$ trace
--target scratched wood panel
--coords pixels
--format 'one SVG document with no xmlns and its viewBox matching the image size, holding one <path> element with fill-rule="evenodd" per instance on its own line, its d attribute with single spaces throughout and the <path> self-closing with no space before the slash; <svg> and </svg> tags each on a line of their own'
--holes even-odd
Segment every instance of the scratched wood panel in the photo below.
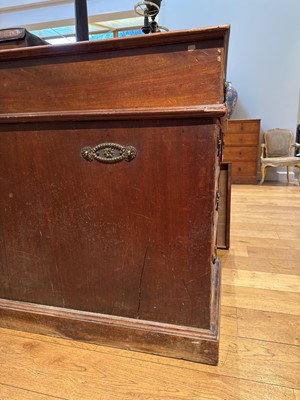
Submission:
<svg viewBox="0 0 300 400">
<path fill-rule="evenodd" d="M 0 328 L 0 333 L 5 334 L 12 336 L 17 336 L 21 337 L 25 339 L 34 339 L 38 341 L 42 341 L 57 344 L 64 346 L 86 349 L 86 350 L 93 351 L 99 348 L 98 346 L 94 344 L 81 342 L 76 340 L 59 338 L 38 334 L 29 333 L 24 331 L 19 331 L 11 329 Z M 237 336 L 237 311 L 235 307 L 231 307 L 221 306 L 221 330 L 228 335 Z M 101 347 L 101 348 L 103 352 L 103 347 Z M 123 354 L 121 350 L 120 354 Z"/>
<path fill-rule="evenodd" d="M 67 123 L 43 123 L 3 126 L 0 138 L 0 163 L 8 172 L 0 184 L 3 206 L 1 210 L 2 273 L 0 277 L 0 297 L 16 300 L 147 320 L 204 328 L 210 328 L 211 268 L 211 258 L 213 246 L 213 223 L 215 203 L 216 129 L 209 119 L 187 120 L 104 121 Z M 89 163 L 79 155 L 84 146 L 94 146 L 105 141 L 135 146 L 138 155 L 133 161 L 114 164 Z M 207 149 L 211 149 L 211 157 L 207 157 Z"/>
</svg>

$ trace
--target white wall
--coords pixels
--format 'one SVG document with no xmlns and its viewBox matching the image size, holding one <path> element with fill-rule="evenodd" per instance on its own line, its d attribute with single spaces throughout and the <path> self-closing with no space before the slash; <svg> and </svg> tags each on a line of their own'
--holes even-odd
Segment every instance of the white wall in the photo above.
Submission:
<svg viewBox="0 0 300 400">
<path fill-rule="evenodd" d="M 278 127 L 291 129 L 295 133 L 298 117 L 300 78 L 300 0 L 199 0 L 163 0 L 159 23 L 173 30 L 231 23 L 231 29 L 228 64 L 227 80 L 232 82 L 239 94 L 239 99 L 237 107 L 233 114 L 232 118 L 262 118 L 262 130 Z"/>
<path fill-rule="evenodd" d="M 262 118 L 262 130 L 276 127 L 287 128 L 295 132 L 299 113 L 300 67 L 300 0 L 183 0 L 162 0 L 162 6 L 158 22 L 172 30 L 231 23 L 231 28 L 227 80 L 232 82 L 238 91 L 239 97 L 238 105 L 233 114 L 233 118 Z M 36 23 L 54 20 L 68 20 L 74 18 L 74 0 L 69 0 L 0 0 L 0 7 L 11 5 L 16 7 L 9 12 L 0 13 L 0 28 L 15 26 L 29 26 Z M 124 17 L 134 16 L 133 10 L 136 0 L 88 0 L 88 6 L 90 19 L 97 15 L 98 20 L 114 17 L 111 13 L 118 13 L 125 12 Z M 36 2 L 43 2 L 46 7 L 38 8 L 33 6 L 26 10 L 18 10 L 17 6 Z"/>
<path fill-rule="evenodd" d="M 239 102 L 231 118 L 262 118 L 262 130 L 278 127 L 290 129 L 295 132 L 300 112 L 299 98 L 300 84 L 300 0 L 183 0 L 163 0 L 159 20 L 160 25 L 166 26 L 172 30 L 224 24 L 229 23 L 231 27 L 231 33 L 229 51 L 227 80 L 232 82 L 239 94 Z M 0 13 L 0 28 L 16 26 L 28 26 L 41 22 L 60 20 L 72 20 L 74 16 L 74 0 L 56 0 L 44 1 L 44 7 L 20 10 L 14 9 L 9 12 Z M 96 15 L 99 20 L 110 19 L 118 13 L 125 12 L 124 17 L 134 16 L 133 10 L 136 0 L 88 0 L 89 15 L 91 19 Z M 40 0 L 0 0 L 0 7 L 15 6 L 36 2 Z"/>
<path fill-rule="evenodd" d="M 232 118 L 262 118 L 262 130 L 276 127 L 287 128 L 295 132 L 299 114 L 300 66 L 300 0 L 183 0 L 162 0 L 162 7 L 159 16 L 159 24 L 165 26 L 172 30 L 223 24 L 227 23 L 231 24 L 231 32 L 229 52 L 227 80 L 232 82 L 239 94 L 239 101 Z M 74 0 L 0 0 L 0 7 L 14 6 L 11 12 L 0 13 L 0 28 L 15 26 L 31 26 L 40 22 L 60 20 L 71 21 L 74 17 Z M 124 17 L 134 16 L 133 10 L 136 0 L 88 0 L 88 5 L 90 20 L 97 15 L 97 20 L 111 19 L 115 14 L 125 12 Z M 17 6 L 38 1 L 47 7 L 38 8 L 33 6 L 26 10 L 18 10 Z"/>
<path fill-rule="evenodd" d="M 10 0 L 0 0 L 0 28 L 21 27 L 27 27 L 30 29 L 40 29 L 40 25 L 47 26 L 62 26 L 74 23 L 75 13 L 74 0 L 15 0 L 9 5 Z M 107 1 L 101 0 L 87 0 L 89 21 L 94 22 L 106 21 L 114 19 L 136 17 L 134 10 L 134 6 L 135 2 L 131 0 L 111 0 Z M 1 12 L 1 7 L 4 10 Z"/>
</svg>

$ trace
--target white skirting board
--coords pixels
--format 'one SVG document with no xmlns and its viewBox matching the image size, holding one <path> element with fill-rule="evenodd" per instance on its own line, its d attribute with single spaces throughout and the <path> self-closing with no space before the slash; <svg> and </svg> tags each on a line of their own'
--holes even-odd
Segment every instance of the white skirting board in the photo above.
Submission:
<svg viewBox="0 0 300 400">
<path fill-rule="evenodd" d="M 280 167 L 276 168 L 270 167 L 268 168 L 267 168 L 265 181 L 279 181 L 279 182 L 283 181 L 287 181 L 287 172 L 285 167 Z M 290 182 L 291 182 L 298 179 L 299 169 L 297 168 L 293 171 L 292 167 L 289 172 L 289 176 Z M 259 169 L 258 176 L 259 181 L 261 178 L 261 172 Z"/>
</svg>

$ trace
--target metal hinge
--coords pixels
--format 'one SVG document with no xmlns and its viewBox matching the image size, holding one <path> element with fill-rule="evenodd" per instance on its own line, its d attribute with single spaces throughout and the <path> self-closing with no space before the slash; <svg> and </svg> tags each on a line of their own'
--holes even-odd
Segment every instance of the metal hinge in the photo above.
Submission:
<svg viewBox="0 0 300 400">
<path fill-rule="evenodd" d="M 212 263 L 215 264 L 217 260 L 217 248 L 218 247 L 214 246 L 214 252 L 212 256 Z"/>
<path fill-rule="evenodd" d="M 217 212 L 219 208 L 220 198 L 221 196 L 219 191 L 217 191 L 216 194 L 216 210 Z"/>
<path fill-rule="evenodd" d="M 217 145 L 217 157 L 219 157 L 222 151 L 223 143 L 223 142 L 220 136 L 218 134 Z"/>
</svg>

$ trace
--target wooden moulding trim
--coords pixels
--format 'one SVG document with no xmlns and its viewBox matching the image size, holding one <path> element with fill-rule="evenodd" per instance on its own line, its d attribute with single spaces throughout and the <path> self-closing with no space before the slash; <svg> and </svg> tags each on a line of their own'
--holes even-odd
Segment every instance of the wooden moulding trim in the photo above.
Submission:
<svg viewBox="0 0 300 400">
<path fill-rule="evenodd" d="M 215 333 L 208 329 L 201 329 L 146 321 L 73 310 L 9 300 L 0 299 L 0 327 L 10 329 L 25 331 L 37 334 L 42 334 L 87 342 L 96 344 L 122 348 L 128 350 L 143 352 L 215 365 L 218 363 L 218 355 L 219 343 Z"/>
<path fill-rule="evenodd" d="M 12 123 L 62 121 L 81 121 L 104 120 L 124 120 L 166 118 L 164 119 L 171 118 L 216 117 L 216 118 L 224 116 L 226 113 L 226 106 L 223 104 L 210 105 L 187 107 L 148 108 L 122 109 L 90 110 L 41 112 L 19 113 L 14 113 L 0 114 L 0 123 Z"/>
<path fill-rule="evenodd" d="M 215 333 L 208 329 L 203 329 L 163 323 L 135 319 L 97 313 L 63 308 L 17 301 L 13 300 L 0 299 L 0 316 L 4 310 L 9 311 L 34 315 L 42 315 L 47 317 L 51 317 L 71 320 L 89 322 L 95 324 L 121 327 L 129 329 L 134 331 L 137 330 L 152 331 L 157 333 L 188 337 L 196 339 L 201 338 L 207 340 L 216 340 L 216 336 Z"/>
<path fill-rule="evenodd" d="M 119 38 L 95 41 L 88 41 L 56 46 L 51 45 L 47 46 L 39 46 L 23 48 L 19 48 L 0 50 L 0 60 L 28 59 L 33 58 L 63 56 L 107 51 L 122 50 L 136 48 L 147 48 L 162 45 L 174 44 L 207 40 L 224 39 L 224 46 L 227 52 L 230 28 L 229 25 L 222 25 L 220 26 L 168 32 L 149 35 L 143 35 L 125 38 Z"/>
<path fill-rule="evenodd" d="M 220 311 L 221 289 L 221 261 L 218 257 L 215 264 L 212 267 L 212 283 L 211 288 L 212 286 L 211 299 L 211 331 L 215 336 L 217 340 L 219 340 L 220 322 Z"/>
</svg>

